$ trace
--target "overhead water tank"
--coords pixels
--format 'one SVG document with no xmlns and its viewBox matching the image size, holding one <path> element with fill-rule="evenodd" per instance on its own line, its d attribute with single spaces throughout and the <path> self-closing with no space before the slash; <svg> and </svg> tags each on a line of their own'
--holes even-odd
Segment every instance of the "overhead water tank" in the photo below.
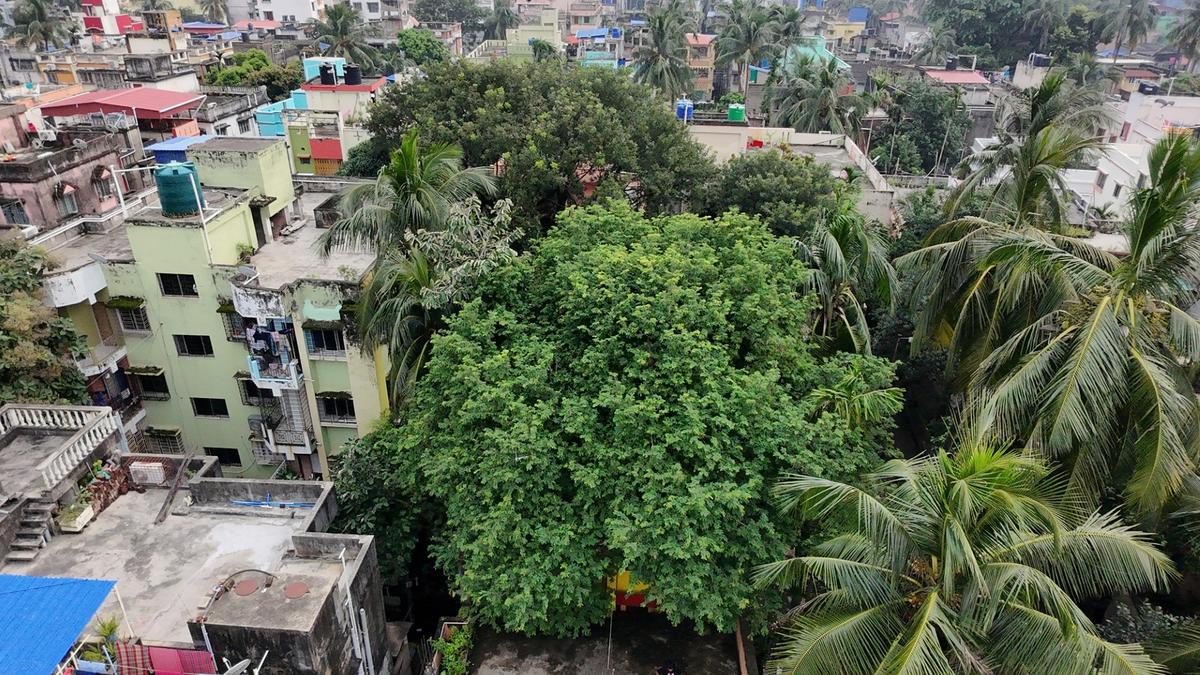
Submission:
<svg viewBox="0 0 1200 675">
<path fill-rule="evenodd" d="M 686 98 L 682 98 L 677 101 L 675 110 L 677 119 L 684 121 L 692 121 L 694 113 L 694 103 L 690 100 Z"/>
<path fill-rule="evenodd" d="M 348 85 L 357 85 L 362 83 L 362 73 L 361 68 L 357 65 L 349 64 L 344 67 L 344 82 Z"/>
<path fill-rule="evenodd" d="M 731 104 L 728 109 L 727 116 L 727 121 L 745 121 L 746 117 L 744 104 Z"/>
<path fill-rule="evenodd" d="M 319 71 L 320 84 L 325 85 L 332 85 L 336 84 L 336 76 L 333 64 L 320 64 Z"/>
<path fill-rule="evenodd" d="M 154 175 L 162 213 L 168 217 L 175 217 L 193 215 L 199 213 L 204 204 L 203 194 L 201 190 L 197 170 L 192 162 L 171 162 L 155 169 Z"/>
</svg>

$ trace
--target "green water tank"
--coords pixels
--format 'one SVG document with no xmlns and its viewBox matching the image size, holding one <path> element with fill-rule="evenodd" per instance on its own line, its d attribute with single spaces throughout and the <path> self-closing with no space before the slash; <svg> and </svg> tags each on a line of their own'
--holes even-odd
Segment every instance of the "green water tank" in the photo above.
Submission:
<svg viewBox="0 0 1200 675">
<path fill-rule="evenodd" d="M 200 190 L 199 177 L 194 164 L 190 162 L 171 162 L 157 168 L 154 173 L 161 209 L 164 216 L 173 217 L 193 215 L 199 213 L 204 204 L 203 194 Z M 199 204 L 196 200 L 199 192 Z"/>
<path fill-rule="evenodd" d="M 728 121 L 745 121 L 746 117 L 744 104 L 731 104 L 728 109 L 727 118 Z"/>
</svg>

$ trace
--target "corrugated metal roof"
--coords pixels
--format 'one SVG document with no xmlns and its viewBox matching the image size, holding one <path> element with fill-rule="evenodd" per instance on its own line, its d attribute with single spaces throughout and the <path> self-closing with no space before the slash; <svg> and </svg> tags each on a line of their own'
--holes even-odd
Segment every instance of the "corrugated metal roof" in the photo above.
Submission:
<svg viewBox="0 0 1200 675">
<path fill-rule="evenodd" d="M 115 585 L 114 581 L 107 580 L 0 575 L 0 673 L 17 673 L 33 675 L 51 674 L 70 651 L 75 641 L 88 625 Z"/>
<path fill-rule="evenodd" d="M 184 136 L 167 139 L 146 147 L 145 150 L 150 151 L 176 151 L 185 150 L 192 145 L 204 142 L 214 137 L 206 135 L 198 136 Z"/>
<path fill-rule="evenodd" d="M 849 22 L 866 22 L 869 16 L 869 11 L 868 7 L 858 6 L 848 8 L 847 17 Z"/>
<path fill-rule="evenodd" d="M 40 106 L 43 116 L 67 116 L 99 112 L 124 112 L 140 119 L 145 118 L 152 119 L 166 117 L 185 110 L 197 108 L 203 99 L 203 95 L 165 90 L 146 87 L 108 90 L 97 90 L 70 97 L 54 103 Z"/>
</svg>

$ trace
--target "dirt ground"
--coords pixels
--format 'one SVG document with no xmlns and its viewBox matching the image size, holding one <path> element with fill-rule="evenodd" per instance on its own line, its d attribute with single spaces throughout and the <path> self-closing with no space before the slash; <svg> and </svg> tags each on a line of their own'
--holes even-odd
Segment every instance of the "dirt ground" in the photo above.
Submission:
<svg viewBox="0 0 1200 675">
<path fill-rule="evenodd" d="M 617 612 L 613 619 L 611 658 L 608 647 L 608 624 L 594 628 L 591 635 L 575 639 L 532 638 L 498 633 L 485 629 L 477 631 L 471 657 L 474 675 L 653 675 L 654 669 L 671 659 L 684 675 L 728 675 L 737 673 L 736 642 L 734 636 L 717 634 L 697 635 L 690 624 L 674 627 L 663 617 L 641 611 Z"/>
</svg>

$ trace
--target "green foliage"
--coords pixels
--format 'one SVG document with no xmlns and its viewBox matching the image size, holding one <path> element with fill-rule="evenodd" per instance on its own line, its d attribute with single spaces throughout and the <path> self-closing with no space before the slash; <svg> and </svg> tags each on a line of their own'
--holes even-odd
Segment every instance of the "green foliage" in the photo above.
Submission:
<svg viewBox="0 0 1200 675">
<path fill-rule="evenodd" d="M 5 28 L 5 37 L 15 38 L 18 45 L 37 51 L 47 51 L 49 47 L 62 47 L 70 44 L 73 34 L 73 24 L 69 14 L 49 0 L 20 0 L 12 9 L 12 25 Z"/>
<path fill-rule="evenodd" d="M 383 167 L 387 166 L 391 153 L 391 149 L 385 140 L 377 136 L 371 136 L 365 141 L 351 148 L 339 171 L 339 175 L 346 176 L 376 178 Z"/>
<path fill-rule="evenodd" d="M 688 48 L 685 38 L 685 17 L 667 8 L 655 8 L 647 14 L 648 29 L 648 42 L 634 51 L 633 80 L 649 87 L 657 98 L 673 101 L 692 92 L 692 76 L 689 64 Z"/>
<path fill-rule="evenodd" d="M 19 402 L 37 402 L 78 404 L 86 400 L 83 376 L 73 364 L 73 356 L 82 355 L 85 345 L 68 318 L 60 317 L 42 302 L 41 276 L 46 264 L 46 255 L 39 249 L 29 247 L 11 238 L 0 240 L 0 404 Z"/>
<path fill-rule="evenodd" d="M 499 182 L 500 194 L 513 200 L 515 221 L 532 236 L 540 232 L 564 206 L 587 201 L 589 189 L 583 178 L 600 184 L 611 178 L 654 214 L 686 204 L 715 168 L 704 150 L 666 108 L 650 99 L 647 89 L 631 82 L 625 73 L 553 63 L 518 64 L 507 60 L 478 66 L 461 61 L 429 66 L 426 78 L 402 87 L 389 88 L 373 108 L 366 126 L 389 147 L 396 148 L 404 132 L 415 125 L 428 141 L 459 144 L 467 166 L 490 166 L 503 161 Z M 377 175 L 378 168 L 364 167 L 364 175 Z"/>
<path fill-rule="evenodd" d="M 379 72 L 383 64 L 380 51 L 366 41 L 367 36 L 378 32 L 376 25 L 364 23 L 359 10 L 346 3 L 337 3 L 326 8 L 323 20 L 314 21 L 310 24 L 314 42 L 328 45 L 321 53 L 326 56 L 342 57 L 361 66 L 366 73 Z"/>
<path fill-rule="evenodd" d="M 1092 54 L 1102 39 L 1103 27 L 1096 12 L 1084 4 L 1076 4 L 1070 8 L 1065 21 L 1053 25 L 1046 44 L 1046 51 L 1055 55 L 1057 60 L 1064 62 L 1072 55 L 1081 54 Z"/>
<path fill-rule="evenodd" d="M 1200 95 L 1200 75 L 1188 73 L 1179 73 L 1173 80 L 1173 84 L 1170 84 L 1172 95 L 1189 96 L 1196 96 Z"/>
<path fill-rule="evenodd" d="M 1061 482 L 1040 458 L 993 441 L 970 422 L 960 429 L 961 446 L 955 452 L 889 462 L 856 486 L 805 475 L 788 476 L 776 490 L 782 507 L 820 523 L 833 514 L 846 513 L 856 522 L 854 528 L 794 557 L 761 566 L 755 571 L 758 583 L 797 589 L 804 602 L 781 621 L 784 627 L 765 671 L 796 673 L 1032 673 L 1059 675 L 1079 673 L 1155 673 L 1159 670 L 1139 645 L 1120 645 L 1105 641 L 1075 602 L 1122 592 L 1154 592 L 1166 589 L 1175 572 L 1168 557 L 1156 548 L 1150 535 L 1125 525 L 1113 514 L 1087 513 L 1063 493 Z"/>
<path fill-rule="evenodd" d="M 790 245 L 747 216 L 731 215 L 715 221 L 689 215 L 648 219 L 621 202 L 607 207 L 569 208 L 534 252 L 485 278 L 481 295 L 450 319 L 447 331 L 435 338 L 427 372 L 403 413 L 393 452 L 420 457 L 422 486 L 443 505 L 447 520 L 433 551 L 456 593 L 471 605 L 472 618 L 504 630 L 562 635 L 579 633 L 608 616 L 611 604 L 604 578 L 623 569 L 652 586 L 649 594 L 669 619 L 730 630 L 737 617 L 762 613 L 772 601 L 753 592 L 746 576 L 753 563 L 783 555 L 788 528 L 770 507 L 770 483 L 781 471 L 793 469 L 846 478 L 873 464 L 889 442 L 889 420 L 862 429 L 829 412 L 821 413 L 807 395 L 820 386 L 835 386 L 856 366 L 867 382 L 888 383 L 891 367 L 883 360 L 849 354 L 827 361 L 815 356 L 806 325 L 812 305 L 798 293 L 805 274 Z"/>
<path fill-rule="evenodd" d="M 262 49 L 251 49 L 244 52 L 235 53 L 231 58 L 232 65 L 220 68 L 211 78 L 211 83 L 218 86 L 244 86 L 249 87 L 266 86 L 268 98 L 275 101 L 288 97 L 291 91 L 299 87 L 303 82 L 303 74 L 302 65 L 297 61 L 290 61 L 284 66 L 272 64 Z"/>
<path fill-rule="evenodd" d="M 1036 47 L 1036 38 L 1025 30 L 1027 11 L 1023 0 L 930 0 L 924 4 L 923 15 L 931 25 L 938 25 L 952 33 L 960 54 L 979 54 L 978 67 L 982 69 L 1000 69 L 1026 57 Z"/>
<path fill-rule="evenodd" d="M 450 59 L 449 48 L 429 30 L 417 28 L 402 30 L 397 33 L 396 47 L 418 66 L 423 66 L 433 63 L 442 63 Z"/>
<path fill-rule="evenodd" d="M 465 29 L 471 28 L 485 16 L 486 12 L 472 0 L 416 0 L 412 10 L 413 16 L 422 22 L 457 22 L 462 23 Z"/>
<path fill-rule="evenodd" d="M 720 106 L 725 107 L 736 104 L 745 104 L 745 95 L 740 92 L 728 92 L 721 96 L 718 102 Z"/>
<path fill-rule="evenodd" d="M 970 128 L 970 118 L 960 102 L 957 93 L 919 79 L 908 79 L 897 82 L 888 109 L 888 119 L 872 137 L 872 155 L 877 158 L 877 165 L 892 173 L 898 161 L 902 171 L 912 173 L 936 172 L 944 175 L 957 163 L 963 151 L 967 132 Z"/>
<path fill-rule="evenodd" d="M 1161 607 L 1152 604 L 1144 599 L 1134 610 L 1128 602 L 1117 602 L 1110 617 L 1097 626 L 1099 634 L 1109 641 L 1122 644 L 1135 643 L 1143 643 L 1162 636 L 1185 622 L 1185 618 L 1165 612 Z"/>
<path fill-rule="evenodd" d="M 772 121 L 779 126 L 788 126 L 807 133 L 831 132 L 852 134 L 857 131 L 866 107 L 864 99 L 853 92 L 852 82 L 847 74 L 841 70 L 833 58 L 823 63 L 806 56 L 801 58 L 784 60 L 783 66 L 773 71 L 767 87 L 766 100 L 772 111 Z"/>
<path fill-rule="evenodd" d="M 717 215 L 735 207 L 746 213 L 760 216 L 776 235 L 802 236 L 808 233 L 821 214 L 837 209 L 839 193 L 848 189 L 832 175 L 827 165 L 817 162 L 807 155 L 796 155 L 787 150 L 771 150 L 738 155 L 721 167 L 715 179 L 707 188 L 703 205 L 705 213 Z"/>
<path fill-rule="evenodd" d="M 449 639 L 437 639 L 432 641 L 433 648 L 442 655 L 441 668 L 441 675 L 467 675 L 470 667 L 469 657 L 472 646 L 472 630 L 469 624 L 456 627 Z"/>
</svg>

